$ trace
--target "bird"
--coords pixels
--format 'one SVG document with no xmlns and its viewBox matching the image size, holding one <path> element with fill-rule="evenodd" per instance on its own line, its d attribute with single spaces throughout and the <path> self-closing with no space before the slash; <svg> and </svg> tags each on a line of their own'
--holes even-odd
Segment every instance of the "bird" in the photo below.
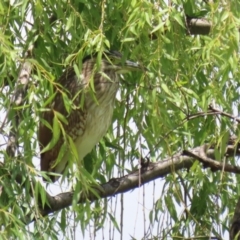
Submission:
<svg viewBox="0 0 240 240">
<path fill-rule="evenodd" d="M 52 101 L 48 104 L 47 109 L 40 116 L 40 121 L 38 133 L 38 137 L 40 149 L 40 165 L 41 171 L 45 172 L 52 182 L 57 181 L 61 174 L 63 174 L 69 163 L 71 152 L 66 146 L 65 151 L 61 151 L 62 146 L 66 143 L 66 136 L 70 137 L 75 146 L 77 154 L 77 162 L 82 160 L 94 147 L 106 133 L 111 124 L 116 94 L 119 88 L 120 74 L 135 70 L 142 70 L 139 64 L 128 60 L 124 61 L 122 54 L 116 51 L 103 51 L 100 63 L 98 63 L 97 59 L 99 55 L 96 53 L 85 57 L 82 61 L 82 67 L 78 75 L 73 67 L 68 67 L 58 80 L 55 89 L 55 95 Z M 53 129 L 57 115 L 58 122 L 62 115 L 65 119 L 61 121 L 61 130 L 58 137 L 54 136 Z M 70 111 L 66 106 L 66 96 L 70 99 L 71 107 Z M 48 145 L 54 145 L 50 149 Z M 47 181 L 45 176 L 43 181 Z M 65 95 L 62 93 L 66 91 Z"/>
</svg>

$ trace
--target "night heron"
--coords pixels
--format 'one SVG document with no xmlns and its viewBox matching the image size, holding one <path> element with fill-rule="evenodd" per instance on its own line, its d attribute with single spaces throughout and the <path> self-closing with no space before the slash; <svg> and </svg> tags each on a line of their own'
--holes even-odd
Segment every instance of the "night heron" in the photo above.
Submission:
<svg viewBox="0 0 240 240">
<path fill-rule="evenodd" d="M 129 61 L 123 61 L 122 56 L 119 52 L 113 51 L 108 52 L 103 52 L 99 66 L 97 66 L 97 54 L 84 58 L 82 64 L 82 71 L 77 75 L 73 68 L 67 69 L 60 78 L 58 82 L 62 88 L 58 87 L 54 99 L 48 106 L 48 111 L 45 111 L 40 118 L 42 118 L 39 129 L 39 138 L 41 153 L 41 171 L 57 173 L 63 173 L 67 165 L 70 158 L 70 151 L 67 147 L 64 153 L 60 151 L 62 146 L 65 142 L 66 136 L 70 136 L 76 148 L 78 156 L 77 160 L 81 160 L 89 153 L 105 134 L 110 126 L 113 112 L 115 99 L 119 84 L 119 74 L 134 70 L 140 69 L 139 64 Z M 49 149 L 46 147 L 52 144 L 54 135 L 53 132 L 54 119 L 58 121 L 61 115 L 65 117 L 66 121 L 61 121 L 64 131 L 61 131 L 60 136 L 55 142 L 53 148 Z M 61 94 L 65 91 L 68 97 L 72 102 L 72 106 L 69 112 L 66 108 L 66 95 Z M 51 181 L 56 181 L 58 177 L 50 175 Z"/>
</svg>

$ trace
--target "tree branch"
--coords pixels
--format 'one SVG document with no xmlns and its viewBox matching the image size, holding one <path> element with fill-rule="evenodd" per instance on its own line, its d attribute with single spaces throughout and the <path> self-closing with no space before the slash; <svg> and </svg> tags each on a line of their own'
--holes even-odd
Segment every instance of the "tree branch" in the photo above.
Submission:
<svg viewBox="0 0 240 240">
<path fill-rule="evenodd" d="M 186 23 L 189 34 L 194 35 L 208 35 L 210 32 L 212 26 L 210 22 L 207 20 L 203 18 L 196 18 L 188 16 L 186 18 Z"/>
<path fill-rule="evenodd" d="M 181 169 L 189 169 L 192 165 L 196 159 L 203 163 L 205 167 L 210 167 L 214 171 L 219 171 L 217 170 L 228 172 L 240 174 L 240 167 L 234 166 L 228 164 L 224 164 L 218 161 L 214 160 L 214 148 L 207 148 L 207 145 L 203 145 L 187 151 L 180 152 L 170 157 L 164 159 L 155 163 L 150 163 L 142 168 L 140 172 L 137 170 L 131 173 L 120 178 L 115 178 L 106 183 L 101 185 L 96 190 L 98 197 L 92 193 L 80 197 L 78 203 L 83 203 L 87 201 L 91 201 L 91 202 L 100 198 L 105 198 L 115 196 L 115 195 L 129 191 L 139 187 L 139 177 L 141 180 L 142 185 L 149 182 Z M 74 192 L 65 192 L 51 197 L 48 194 L 48 200 L 49 206 L 45 206 L 41 211 L 42 216 L 44 216 L 72 205 L 73 196 Z M 229 156 L 233 156 L 240 155 L 240 150 L 238 146 L 239 145 L 234 139 L 230 139 L 228 147 L 227 145 L 226 154 Z"/>
</svg>

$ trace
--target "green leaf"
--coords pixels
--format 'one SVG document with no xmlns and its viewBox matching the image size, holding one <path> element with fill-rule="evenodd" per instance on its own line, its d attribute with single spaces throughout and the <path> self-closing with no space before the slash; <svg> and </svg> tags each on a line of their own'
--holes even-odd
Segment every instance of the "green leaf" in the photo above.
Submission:
<svg viewBox="0 0 240 240">
<path fill-rule="evenodd" d="M 55 146 L 58 141 L 60 137 L 60 123 L 57 116 L 56 112 L 54 110 L 53 125 L 52 132 L 53 136 L 51 140 L 44 149 L 42 149 L 41 153 L 43 153 L 51 149 Z"/>
<path fill-rule="evenodd" d="M 105 137 L 105 143 L 106 147 L 107 147 L 118 150 L 123 150 L 123 148 L 119 145 L 112 142 L 109 142 Z"/>
<path fill-rule="evenodd" d="M 165 23 L 163 22 L 161 22 L 155 27 L 154 28 L 151 32 L 151 34 L 161 29 L 162 31 L 164 29 Z"/>
<path fill-rule="evenodd" d="M 67 224 L 66 221 L 66 212 L 64 208 L 61 212 L 61 219 L 60 226 L 62 231 L 65 232 Z"/>
<path fill-rule="evenodd" d="M 80 78 L 80 72 L 78 66 L 75 64 L 74 63 L 73 67 L 76 74 L 77 78 Z"/>
<path fill-rule="evenodd" d="M 75 161 L 79 160 L 78 159 L 78 153 L 75 145 L 71 137 L 69 135 L 68 139 L 70 150 L 73 156 Z"/>
<path fill-rule="evenodd" d="M 173 17 L 179 24 L 181 26 L 185 29 L 186 28 L 185 24 L 183 20 L 183 18 L 180 13 L 175 13 L 173 16 Z"/>
<path fill-rule="evenodd" d="M 64 106 L 68 114 L 71 112 L 73 103 L 72 104 L 71 98 L 70 100 L 66 93 L 63 92 L 62 94 L 62 98 L 63 100 Z M 66 119 L 64 122 L 67 123 Z M 61 119 L 63 119 L 62 117 Z"/>
<path fill-rule="evenodd" d="M 177 221 L 178 217 L 177 219 L 177 214 L 175 206 L 173 202 L 173 200 L 169 195 L 164 197 L 165 203 L 170 214 L 174 221 Z"/>
<path fill-rule="evenodd" d="M 66 26 L 66 31 L 67 31 L 72 27 L 73 23 L 74 16 L 75 15 L 71 14 L 70 15 L 68 18 Z"/>
<path fill-rule="evenodd" d="M 120 229 L 115 218 L 113 218 L 115 217 L 111 215 L 113 214 L 108 213 L 108 215 L 110 218 L 110 219 L 114 226 L 118 231 L 120 234 Z"/>
<path fill-rule="evenodd" d="M 172 95 L 169 89 L 165 83 L 161 83 L 161 87 L 165 92 L 171 96 Z"/>
<path fill-rule="evenodd" d="M 137 40 L 134 38 L 125 38 L 120 41 L 122 42 L 131 42 Z"/>
</svg>

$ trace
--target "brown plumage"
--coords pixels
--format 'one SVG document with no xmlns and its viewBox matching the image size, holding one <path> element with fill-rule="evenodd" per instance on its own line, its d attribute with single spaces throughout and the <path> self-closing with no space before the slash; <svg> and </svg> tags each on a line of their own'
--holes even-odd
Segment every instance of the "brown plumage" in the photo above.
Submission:
<svg viewBox="0 0 240 240">
<path fill-rule="evenodd" d="M 139 68 L 138 64 L 128 61 L 122 66 L 121 55 L 117 52 L 106 52 L 103 56 L 100 66 L 100 70 L 96 73 L 96 56 L 92 57 L 88 57 L 83 60 L 82 71 L 78 78 L 73 68 L 70 68 L 65 71 L 58 81 L 62 88 L 67 94 L 69 99 L 74 99 L 72 109 L 69 114 L 64 105 L 62 92 L 58 90 L 51 104 L 48 105 L 49 111 L 44 112 L 40 117 L 45 120 L 41 122 L 39 128 L 39 135 L 40 149 L 43 150 L 49 144 L 53 137 L 52 130 L 47 126 L 46 122 L 53 127 L 54 112 L 60 112 L 66 119 L 68 124 L 61 122 L 66 134 L 70 136 L 75 145 L 78 155 L 78 160 L 82 160 L 92 149 L 103 136 L 106 132 L 111 122 L 113 112 L 115 96 L 119 86 L 119 74 L 130 70 Z M 70 151 L 67 147 L 62 157 L 56 162 L 60 150 L 64 142 L 63 132 L 54 147 L 47 151 L 41 153 L 41 170 L 49 172 L 62 173 L 64 170 L 70 158 Z M 93 79 L 95 89 L 91 89 L 91 79 Z M 54 176 L 50 176 L 53 181 L 58 179 Z M 117 59 L 118 64 L 114 64 Z"/>
</svg>

